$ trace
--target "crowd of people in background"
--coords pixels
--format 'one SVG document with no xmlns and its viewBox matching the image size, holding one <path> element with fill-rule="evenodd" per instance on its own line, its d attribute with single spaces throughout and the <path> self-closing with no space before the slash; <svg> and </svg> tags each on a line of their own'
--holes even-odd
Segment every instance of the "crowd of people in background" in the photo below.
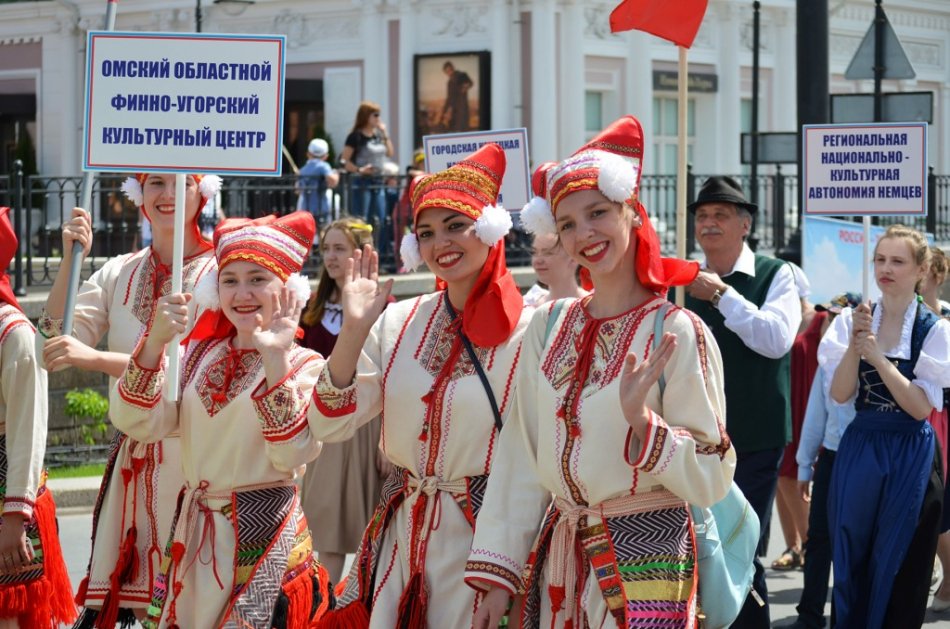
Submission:
<svg viewBox="0 0 950 629">
<path fill-rule="evenodd" d="M 36 329 L 25 317 L 3 273 L 0 277 L 0 473 L 5 494 L 0 535 L 0 626 L 38 627 L 73 622 L 77 629 L 124 627 L 375 627 L 538 627 L 695 627 L 719 603 L 704 590 L 694 508 L 710 508 L 737 490 L 755 514 L 761 533 L 732 627 L 760 629 L 771 625 L 763 552 L 780 524 L 786 550 L 770 564 L 774 570 L 805 570 L 794 628 L 826 627 L 830 575 L 832 625 L 845 628 L 921 627 L 934 584 L 933 611 L 950 610 L 950 503 L 946 481 L 950 376 L 950 307 L 938 298 L 948 272 L 948 258 L 911 227 L 892 225 L 874 245 L 871 273 L 881 296 L 874 303 L 848 291 L 816 305 L 800 262 L 758 254 L 747 244 L 758 210 L 730 176 L 710 177 L 688 207 L 702 259 L 666 258 L 638 192 L 646 153 L 639 120 L 625 115 L 564 159 L 537 167 L 521 222 L 533 234 L 532 263 L 538 282 L 522 295 L 504 258 L 512 217 L 497 201 L 507 165 L 504 150 L 491 142 L 444 171 L 425 174 L 420 151 L 406 169 L 410 184 L 390 191 L 393 148 L 378 104 L 363 102 L 339 158 L 340 177 L 325 139 L 313 138 L 298 178 L 298 209 L 283 216 L 225 220 L 213 201 L 222 183 L 216 176 L 186 175 L 184 261 L 181 290 L 171 288 L 176 175 L 137 173 L 121 187 L 150 227 L 142 249 L 107 261 L 78 290 L 71 329 L 63 329 L 73 243 L 87 255 L 94 239 L 89 213 L 76 207 L 62 230 L 64 259 Z M 58 544 L 53 497 L 45 485 L 46 373 L 69 367 L 110 376 L 110 418 L 116 430 L 93 515 L 92 548 L 86 575 L 73 593 Z M 379 264 L 386 246 L 395 246 L 405 270 L 426 266 L 436 279 L 432 292 L 397 302 Z M 0 210 L 0 270 L 8 266 L 17 241 L 4 208 Z M 336 220 L 328 193 L 343 182 L 349 186 L 347 216 Z M 323 266 L 314 291 L 299 271 L 315 253 Z M 677 289 L 685 294 L 684 306 L 670 303 Z"/>
</svg>

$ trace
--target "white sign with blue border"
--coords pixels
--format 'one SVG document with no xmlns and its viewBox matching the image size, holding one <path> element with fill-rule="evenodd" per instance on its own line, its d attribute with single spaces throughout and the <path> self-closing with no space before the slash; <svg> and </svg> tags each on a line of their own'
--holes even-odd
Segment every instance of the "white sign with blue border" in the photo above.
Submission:
<svg viewBox="0 0 950 629">
<path fill-rule="evenodd" d="M 495 130 L 423 136 L 426 172 L 434 173 L 445 169 L 464 159 L 484 145 L 493 142 L 499 144 L 506 154 L 506 169 L 500 190 L 498 203 L 510 211 L 520 211 L 530 198 L 530 173 L 529 169 L 527 131 L 524 127 L 515 129 Z"/>
<path fill-rule="evenodd" d="M 83 171 L 206 173 L 225 175 L 242 174 L 264 176 L 281 176 L 286 41 L 283 35 L 244 35 L 89 31 L 87 42 L 85 120 Z"/>
<path fill-rule="evenodd" d="M 810 215 L 880 215 L 927 215 L 927 123 L 831 125 L 803 125 L 803 181 L 802 192 L 804 213 Z"/>
</svg>

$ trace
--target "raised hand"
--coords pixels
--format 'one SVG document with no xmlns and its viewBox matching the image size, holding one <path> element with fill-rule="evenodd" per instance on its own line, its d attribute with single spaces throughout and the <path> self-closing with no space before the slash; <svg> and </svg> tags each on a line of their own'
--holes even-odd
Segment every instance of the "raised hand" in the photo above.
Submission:
<svg viewBox="0 0 950 629">
<path fill-rule="evenodd" d="M 84 256 L 90 252 L 93 240 L 93 233 L 92 229 L 91 218 L 88 212 L 82 208 L 74 207 L 72 211 L 70 220 L 62 225 L 63 260 L 71 259 L 72 255 L 72 242 L 78 242 L 82 243 Z"/>
<path fill-rule="evenodd" d="M 649 414 L 645 404 L 646 397 L 651 387 L 657 383 L 676 347 L 676 335 L 665 332 L 659 344 L 646 360 L 640 362 L 632 351 L 627 354 L 621 375 L 620 388 L 620 402 L 625 418 L 640 438 L 645 437 Z"/>
<path fill-rule="evenodd" d="M 272 316 L 266 330 L 261 315 L 256 315 L 255 320 L 258 328 L 253 332 L 252 341 L 255 347 L 265 360 L 271 356 L 283 356 L 289 353 L 293 346 L 300 316 L 304 304 L 288 286 L 284 285 L 279 292 L 275 292 L 272 296 Z"/>
<path fill-rule="evenodd" d="M 378 268 L 378 253 L 368 244 L 361 250 L 357 249 L 352 257 L 346 261 L 341 290 L 341 302 L 343 309 L 343 325 L 367 333 L 386 306 L 393 284 L 392 278 L 380 286 Z"/>
</svg>

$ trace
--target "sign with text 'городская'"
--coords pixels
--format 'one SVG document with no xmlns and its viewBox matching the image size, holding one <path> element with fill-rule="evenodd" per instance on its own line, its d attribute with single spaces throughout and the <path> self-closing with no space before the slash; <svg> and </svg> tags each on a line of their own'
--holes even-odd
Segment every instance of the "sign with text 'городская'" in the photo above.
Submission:
<svg viewBox="0 0 950 629">
<path fill-rule="evenodd" d="M 898 123 L 894 124 L 829 125 L 803 125 L 803 181 L 802 192 L 804 213 L 814 215 L 927 215 L 927 123 Z"/>
<path fill-rule="evenodd" d="M 235 35 L 90 31 L 87 42 L 85 120 L 83 167 L 84 171 L 212 173 L 224 175 L 242 174 L 280 176 L 283 124 L 285 37 L 280 35 Z"/>
</svg>

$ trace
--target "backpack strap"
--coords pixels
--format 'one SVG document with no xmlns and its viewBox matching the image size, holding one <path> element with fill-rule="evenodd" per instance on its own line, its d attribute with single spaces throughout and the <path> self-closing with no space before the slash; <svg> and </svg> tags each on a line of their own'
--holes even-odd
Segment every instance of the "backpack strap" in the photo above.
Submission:
<svg viewBox="0 0 950 629">
<path fill-rule="evenodd" d="M 500 433 L 503 427 L 501 416 L 493 391 L 484 370 L 470 341 L 460 327 L 458 333 L 463 344 L 473 364 L 480 381 L 487 395 L 493 415 L 495 427 Z M 447 294 L 444 300 L 451 319 L 454 321 L 457 315 L 449 300 Z"/>
<path fill-rule="evenodd" d="M 566 297 L 555 301 L 548 318 L 544 339 L 542 346 L 546 346 L 551 332 L 552 332 L 554 325 L 559 317 L 564 305 L 566 301 Z"/>
<path fill-rule="evenodd" d="M 652 346 L 651 351 L 655 351 L 659 345 L 663 332 L 663 327 L 666 315 L 671 305 L 669 301 L 664 301 L 656 311 L 656 316 L 654 324 L 654 329 Z M 658 381 L 661 397 L 665 389 L 665 375 L 661 372 Z"/>
</svg>

